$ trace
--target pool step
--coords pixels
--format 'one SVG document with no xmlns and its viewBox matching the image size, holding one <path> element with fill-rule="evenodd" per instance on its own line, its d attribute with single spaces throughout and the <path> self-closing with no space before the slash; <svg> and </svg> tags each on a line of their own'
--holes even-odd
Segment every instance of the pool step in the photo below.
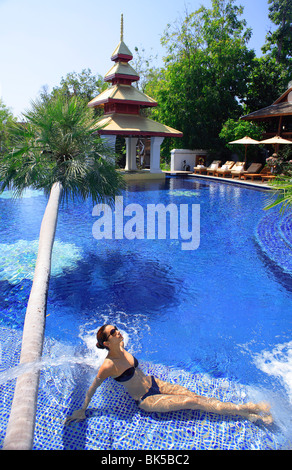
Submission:
<svg viewBox="0 0 292 470">
<path fill-rule="evenodd" d="M 271 212 L 264 216 L 259 223 L 256 230 L 256 238 L 258 243 L 266 256 L 284 271 L 287 273 L 292 274 L 292 219 L 291 212 L 285 215 L 281 215 L 275 212 Z"/>
</svg>

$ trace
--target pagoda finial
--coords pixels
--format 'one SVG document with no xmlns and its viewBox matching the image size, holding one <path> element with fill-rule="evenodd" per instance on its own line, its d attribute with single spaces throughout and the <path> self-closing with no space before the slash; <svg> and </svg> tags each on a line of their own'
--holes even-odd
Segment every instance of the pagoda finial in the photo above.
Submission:
<svg viewBox="0 0 292 470">
<path fill-rule="evenodd" d="M 124 33 L 123 28 L 123 14 L 121 14 L 121 28 L 120 41 L 122 42 L 124 38 L 123 37 Z"/>
</svg>

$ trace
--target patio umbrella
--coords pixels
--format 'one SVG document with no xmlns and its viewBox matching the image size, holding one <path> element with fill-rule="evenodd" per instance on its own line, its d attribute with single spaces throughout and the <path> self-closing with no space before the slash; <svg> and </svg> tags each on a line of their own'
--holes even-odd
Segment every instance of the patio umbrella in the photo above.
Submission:
<svg viewBox="0 0 292 470">
<path fill-rule="evenodd" d="M 279 136 L 274 136 L 274 137 L 261 141 L 260 140 L 260 144 L 292 144 L 292 141 L 285 139 Z"/>
<path fill-rule="evenodd" d="M 270 144 L 274 145 L 274 149 L 277 154 L 279 144 L 292 144 L 292 141 L 285 139 L 280 136 L 277 135 L 273 137 L 262 141 L 259 143 L 264 144 Z"/>
<path fill-rule="evenodd" d="M 247 150 L 247 146 L 253 144 L 259 144 L 260 142 L 251 138 L 247 136 L 244 137 L 244 138 L 229 142 L 229 144 L 240 144 L 245 145 L 245 161 L 246 163 Z"/>
</svg>

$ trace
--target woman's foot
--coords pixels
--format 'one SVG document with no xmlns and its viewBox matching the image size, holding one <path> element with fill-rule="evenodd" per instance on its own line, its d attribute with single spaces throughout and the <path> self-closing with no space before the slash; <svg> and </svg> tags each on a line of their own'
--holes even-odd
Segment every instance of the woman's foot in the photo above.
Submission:
<svg viewBox="0 0 292 470">
<path fill-rule="evenodd" d="M 270 412 L 270 407 L 269 403 L 264 402 L 260 402 L 256 404 L 252 403 L 253 402 L 249 402 L 243 405 L 242 404 L 242 409 L 245 410 L 244 414 L 247 418 L 248 420 L 252 422 L 261 421 L 265 424 L 272 424 L 273 420 L 273 418 Z"/>
<path fill-rule="evenodd" d="M 262 421 L 264 424 L 269 425 L 273 423 L 273 418 L 271 414 L 267 414 L 263 416 L 259 414 L 250 413 L 246 416 L 248 420 L 254 423 L 254 422 L 258 421 Z"/>
</svg>

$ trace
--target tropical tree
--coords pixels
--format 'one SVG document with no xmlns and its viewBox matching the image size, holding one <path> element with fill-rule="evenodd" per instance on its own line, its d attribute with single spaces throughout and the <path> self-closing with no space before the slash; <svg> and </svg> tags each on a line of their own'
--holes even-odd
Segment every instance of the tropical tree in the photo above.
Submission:
<svg viewBox="0 0 292 470">
<path fill-rule="evenodd" d="M 93 74 L 90 68 L 82 70 L 80 73 L 72 72 L 61 78 L 60 84 L 52 89 L 51 93 L 49 93 L 47 84 L 43 86 L 40 93 L 40 99 L 44 101 L 48 101 L 60 94 L 68 98 L 75 96 L 83 100 L 85 105 L 109 86 L 107 82 L 104 81 L 102 76 Z M 96 108 L 94 110 L 95 116 L 100 116 L 103 111 Z"/>
<path fill-rule="evenodd" d="M 247 92 L 245 98 L 243 99 L 244 105 L 244 115 L 254 111 L 271 105 L 278 97 L 282 95 L 287 88 L 292 75 L 289 75 L 289 71 L 286 66 L 280 63 L 277 63 L 276 59 L 270 55 L 264 55 L 261 57 L 255 57 L 253 60 L 251 69 L 246 81 L 247 87 Z"/>
<path fill-rule="evenodd" d="M 96 126 L 91 110 L 84 105 L 83 101 L 74 97 L 69 99 L 58 94 L 54 99 L 33 103 L 32 108 L 25 116 L 25 123 L 13 125 L 11 129 L 12 150 L 4 156 L 0 156 L 0 190 L 13 189 L 18 196 L 26 188 L 43 189 L 49 196 L 48 202 L 41 225 L 39 240 L 39 246 L 33 282 L 27 306 L 23 332 L 20 364 L 32 365 L 41 358 L 43 342 L 48 288 L 51 266 L 51 256 L 57 221 L 59 205 L 62 198 L 79 196 L 83 199 L 91 197 L 94 202 L 111 201 L 123 186 L 123 180 L 114 167 L 112 151 L 104 145 L 96 133 Z M 28 449 L 32 448 L 39 378 L 39 370 L 33 369 L 17 378 L 13 402 L 4 445 L 8 449 Z"/>
<path fill-rule="evenodd" d="M 292 0 L 268 0 L 269 5 L 269 18 L 277 27 L 272 33 L 270 30 L 266 37 L 266 43 L 263 47 L 263 52 L 272 54 L 270 55 L 275 58 L 277 63 L 281 63 L 291 70 L 292 68 L 292 30 L 291 26 L 292 22 Z"/>
<path fill-rule="evenodd" d="M 168 53 L 164 60 L 165 67 L 157 73 L 157 77 L 152 77 L 146 88 L 147 93 L 157 99 L 159 106 L 153 110 L 153 117 L 183 131 L 183 137 L 178 144 L 184 148 L 202 148 L 220 150 L 222 146 L 219 136 L 223 123 L 229 118 L 238 119 L 242 113 L 241 103 L 246 94 L 246 78 L 249 73 L 254 55 L 254 51 L 248 49 L 247 44 L 250 38 L 251 32 L 246 26 L 245 20 L 240 19 L 244 9 L 235 5 L 233 0 L 212 0 L 211 8 L 202 7 L 198 10 L 186 16 L 183 22 L 168 26 L 162 41 Z M 174 145 L 169 138 L 166 145 Z"/>
<path fill-rule="evenodd" d="M 0 154 L 6 153 L 5 152 L 9 144 L 9 134 L 8 130 L 9 126 L 15 119 L 13 116 L 12 112 L 10 110 L 4 103 L 0 97 Z"/>
<path fill-rule="evenodd" d="M 58 92 L 64 93 L 69 97 L 74 95 L 80 97 L 87 103 L 109 86 L 103 79 L 101 75 L 96 76 L 92 73 L 91 69 L 83 69 L 81 73 L 72 72 L 67 74 L 65 78 L 62 77 L 59 87 L 54 88 L 53 93 Z"/>
<path fill-rule="evenodd" d="M 247 93 L 244 101 L 246 109 L 244 114 L 269 106 L 286 90 L 291 79 L 292 69 L 292 0 L 269 0 L 269 18 L 276 27 L 273 32 L 269 31 L 266 36 L 266 41 L 262 48 L 263 56 L 254 58 L 249 76 L 247 78 Z"/>
<path fill-rule="evenodd" d="M 224 124 L 220 133 L 219 136 L 223 141 L 228 149 L 234 152 L 243 157 L 245 153 L 245 149 L 243 145 L 238 144 L 234 144 L 228 145 L 229 142 L 244 138 L 246 136 L 248 136 L 255 140 L 261 140 L 264 129 L 259 125 L 253 122 L 240 120 L 228 119 Z M 248 153 L 249 156 L 246 160 L 252 160 L 260 151 L 257 145 L 249 146 Z"/>
<path fill-rule="evenodd" d="M 266 42 L 262 49 L 265 55 L 263 60 L 269 65 L 269 73 L 262 73 L 260 80 L 262 89 L 268 82 L 270 85 L 270 90 L 274 91 L 274 98 L 280 95 L 285 89 L 291 79 L 292 67 L 292 0 L 268 0 L 269 6 L 269 18 L 276 27 L 272 33 L 270 30 L 266 37 Z M 270 184 L 275 190 L 272 196 L 272 201 L 264 208 L 267 210 L 275 207 L 279 207 L 281 215 L 292 208 L 292 163 L 290 145 L 288 148 L 279 152 L 277 162 L 277 170 L 280 174 Z M 277 90 L 279 84 L 282 84 L 281 89 Z M 272 74 L 276 74 L 271 79 Z"/>
</svg>

